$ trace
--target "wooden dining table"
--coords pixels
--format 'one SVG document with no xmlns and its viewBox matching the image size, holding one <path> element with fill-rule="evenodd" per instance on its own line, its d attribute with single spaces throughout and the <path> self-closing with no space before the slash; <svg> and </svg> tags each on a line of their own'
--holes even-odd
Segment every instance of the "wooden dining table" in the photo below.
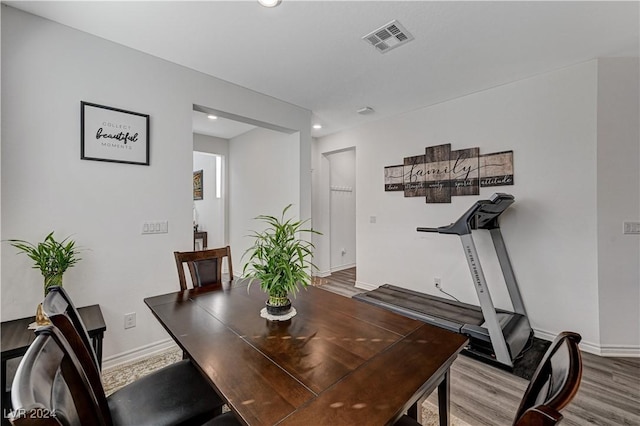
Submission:
<svg viewBox="0 0 640 426">
<path fill-rule="evenodd" d="M 417 401 L 438 388 L 440 426 L 449 425 L 449 368 L 468 341 L 464 336 L 346 297 L 313 287 L 302 289 L 292 301 L 297 314 L 287 321 L 270 321 L 260 316 L 266 297 L 257 284 L 248 286 L 239 279 L 237 284 L 220 289 L 199 288 L 146 298 L 145 302 L 162 325 L 243 423 L 250 425 L 391 425 L 408 409 L 415 417 Z"/>
</svg>

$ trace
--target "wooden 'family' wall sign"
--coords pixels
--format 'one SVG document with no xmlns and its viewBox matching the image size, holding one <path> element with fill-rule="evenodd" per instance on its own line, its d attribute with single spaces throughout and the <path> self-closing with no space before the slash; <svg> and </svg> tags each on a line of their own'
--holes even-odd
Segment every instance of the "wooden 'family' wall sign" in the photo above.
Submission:
<svg viewBox="0 0 640 426">
<path fill-rule="evenodd" d="M 471 148 L 459 150 L 451 150 L 451 144 L 444 144 L 425 148 L 425 155 L 406 157 L 403 165 L 385 167 L 384 175 L 385 179 L 385 191 L 403 191 L 405 197 L 425 197 L 427 203 L 451 203 L 451 196 L 474 195 L 479 195 L 479 187 L 514 185 L 513 160 L 513 151 L 507 151 L 480 155 L 479 148 Z"/>
</svg>

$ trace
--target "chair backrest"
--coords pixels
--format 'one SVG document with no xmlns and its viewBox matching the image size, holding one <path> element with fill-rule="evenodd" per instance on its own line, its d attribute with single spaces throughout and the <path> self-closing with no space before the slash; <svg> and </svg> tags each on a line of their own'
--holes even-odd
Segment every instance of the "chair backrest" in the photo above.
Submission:
<svg viewBox="0 0 640 426">
<path fill-rule="evenodd" d="M 573 398 L 576 394 L 580 384 L 582 373 L 582 360 L 578 345 L 582 338 L 579 334 L 571 332 L 563 332 L 558 335 L 549 348 L 537 368 L 523 397 L 515 418 L 514 426 L 525 426 L 529 425 L 544 426 L 557 424 L 563 417 L 560 412 Z"/>
<path fill-rule="evenodd" d="M 58 316 L 64 314 L 69 318 L 76 330 L 83 343 L 91 355 L 93 359 L 94 364 L 99 371 L 100 369 L 100 364 L 92 344 L 86 327 L 70 297 L 64 288 L 58 286 L 54 286 L 49 288 L 48 294 L 43 303 L 43 309 L 45 313 L 49 318 Z M 59 328 L 61 328 L 56 323 L 56 317 L 51 321 Z"/>
<path fill-rule="evenodd" d="M 97 406 L 96 401 L 81 364 L 64 338 L 54 326 L 45 326 L 36 330 L 36 337 L 19 364 L 12 386 L 11 396 L 13 409 L 9 419 L 15 426 L 32 425 L 91 425 L 107 426 L 111 423 L 106 422 Z"/>
<path fill-rule="evenodd" d="M 57 332 L 62 335 L 75 356 L 79 360 L 103 417 L 106 421 L 111 422 L 111 416 L 101 379 L 99 367 L 95 353 L 89 339 L 87 331 L 76 309 L 66 291 L 60 287 L 52 287 L 45 298 L 43 305 L 43 310 L 55 327 Z"/>
<path fill-rule="evenodd" d="M 174 252 L 181 290 L 187 290 L 187 284 L 184 269 L 184 263 L 188 265 L 192 281 L 194 287 L 212 286 L 222 286 L 222 262 L 226 256 L 230 280 L 233 280 L 231 252 L 230 247 L 227 246 L 222 248 L 209 249 L 200 251 L 184 252 Z"/>
</svg>

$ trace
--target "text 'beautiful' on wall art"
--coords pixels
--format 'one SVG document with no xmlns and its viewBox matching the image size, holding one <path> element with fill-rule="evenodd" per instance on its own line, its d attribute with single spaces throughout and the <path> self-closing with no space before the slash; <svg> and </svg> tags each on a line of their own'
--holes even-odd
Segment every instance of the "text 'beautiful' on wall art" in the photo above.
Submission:
<svg viewBox="0 0 640 426">
<path fill-rule="evenodd" d="M 404 165 L 387 166 L 384 171 L 385 191 L 403 191 L 405 197 L 425 197 L 426 203 L 451 203 L 451 196 L 479 195 L 479 187 L 514 185 L 513 160 L 513 151 L 507 151 L 480 155 L 478 147 L 459 150 L 451 150 L 451 144 L 444 144 L 425 148 L 425 155 L 418 155 L 404 158 Z"/>
</svg>

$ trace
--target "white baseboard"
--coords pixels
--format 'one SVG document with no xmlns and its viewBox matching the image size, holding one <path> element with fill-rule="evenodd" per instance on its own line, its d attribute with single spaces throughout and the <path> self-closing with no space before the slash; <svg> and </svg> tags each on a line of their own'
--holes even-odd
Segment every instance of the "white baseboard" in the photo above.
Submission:
<svg viewBox="0 0 640 426">
<path fill-rule="evenodd" d="M 581 351 L 604 357 L 633 357 L 635 358 L 640 357 L 640 346 L 634 345 L 612 345 L 602 344 L 602 345 L 583 340 L 579 344 Z M 557 334 L 547 331 L 538 329 L 534 329 L 534 336 L 549 341 L 553 341 Z"/>
<path fill-rule="evenodd" d="M 319 270 L 314 272 L 314 276 L 322 278 L 330 276 L 332 273 L 351 268 L 356 267 L 356 266 L 355 262 L 351 264 L 343 265 L 335 267 L 332 267 L 328 270 L 319 271 Z"/>
<path fill-rule="evenodd" d="M 331 269 L 331 273 L 340 271 L 351 268 L 356 267 L 356 264 L 354 263 L 350 264 L 348 264 L 335 267 L 332 267 Z"/>
<path fill-rule="evenodd" d="M 591 342 L 586 341 L 582 340 L 579 346 L 582 351 L 596 355 L 602 356 L 600 346 Z M 558 333 L 555 333 L 544 330 L 538 329 L 533 329 L 535 337 L 545 340 L 549 341 L 553 341 L 556 337 Z"/>
<path fill-rule="evenodd" d="M 640 346 L 634 345 L 600 345 L 601 356 L 610 357 L 627 357 L 640 358 Z"/>
<path fill-rule="evenodd" d="M 380 286 L 372 284 L 363 282 L 364 281 L 356 281 L 355 286 L 357 288 L 363 289 L 369 291 L 377 289 Z"/>
<path fill-rule="evenodd" d="M 102 367 L 103 371 L 109 370 L 130 363 L 135 362 L 147 357 L 152 356 L 170 349 L 177 348 L 177 346 L 172 339 L 170 338 L 153 343 L 118 354 L 110 356 L 104 359 Z"/>
<path fill-rule="evenodd" d="M 541 339 L 549 341 L 553 341 L 555 339 L 556 335 L 557 334 L 553 333 L 543 330 L 537 329 L 533 329 L 534 333 L 534 336 Z"/>
</svg>

